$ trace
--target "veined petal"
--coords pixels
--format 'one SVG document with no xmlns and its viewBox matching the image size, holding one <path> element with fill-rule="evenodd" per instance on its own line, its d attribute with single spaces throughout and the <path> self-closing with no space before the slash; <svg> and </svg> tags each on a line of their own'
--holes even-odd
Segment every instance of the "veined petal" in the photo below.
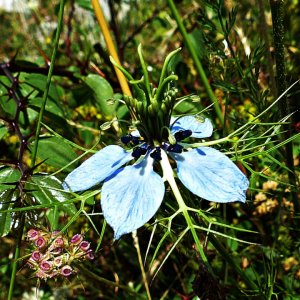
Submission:
<svg viewBox="0 0 300 300">
<path fill-rule="evenodd" d="M 133 159 L 130 152 L 125 151 L 124 149 L 119 146 L 115 145 L 111 145 L 102 149 L 85 161 L 77 168 L 72 171 L 65 179 L 63 186 L 65 190 L 71 190 L 74 192 L 86 190 L 99 183 L 109 176 L 127 162 Z"/>
<path fill-rule="evenodd" d="M 245 202 L 245 193 L 249 185 L 248 179 L 230 159 L 219 151 L 209 147 L 201 147 L 181 154 L 172 154 L 172 157 L 177 161 L 177 173 L 179 178 L 188 189 L 195 194 L 207 200 L 217 202 L 229 202 L 238 201 Z"/>
<path fill-rule="evenodd" d="M 124 167 L 108 178 L 103 185 L 101 196 L 101 204 L 104 216 L 106 220 L 114 230 L 115 239 L 119 239 L 121 235 L 132 232 L 143 225 L 156 213 L 162 202 L 165 190 L 164 184 L 162 179 L 158 174 L 153 171 L 153 160 L 149 155 L 145 159 L 138 164 Z"/>
<path fill-rule="evenodd" d="M 171 131 L 173 134 L 180 130 L 189 130 L 193 131 L 191 136 L 197 138 L 204 138 L 212 136 L 213 128 L 211 121 L 207 118 L 203 121 L 198 117 L 196 116 L 185 116 L 177 119 L 173 117 L 171 119 Z"/>
</svg>

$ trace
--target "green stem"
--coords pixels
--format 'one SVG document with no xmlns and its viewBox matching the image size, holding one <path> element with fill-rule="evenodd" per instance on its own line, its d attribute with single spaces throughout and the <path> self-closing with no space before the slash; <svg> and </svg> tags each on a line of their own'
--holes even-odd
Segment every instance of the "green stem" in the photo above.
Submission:
<svg viewBox="0 0 300 300">
<path fill-rule="evenodd" d="M 179 14 L 173 1 L 174 0 L 167 0 L 167 2 L 176 21 L 178 27 L 182 35 L 186 45 L 194 62 L 197 71 L 200 77 L 208 95 L 212 104 L 213 104 L 218 118 L 221 124 L 223 125 L 223 116 L 218 100 L 215 95 L 210 85 L 207 77 L 201 63 L 195 50 L 192 44 L 185 28 L 181 20 L 181 18 Z"/>
<path fill-rule="evenodd" d="M 99 285 L 99 283 L 102 283 L 110 287 L 117 287 L 126 291 L 134 297 L 138 296 L 137 295 L 137 292 L 129 287 L 125 285 L 119 284 L 106 279 L 90 271 L 93 268 L 87 268 L 82 265 L 84 264 L 74 263 L 75 266 L 84 274 L 87 278 L 92 280 L 95 286 Z M 135 299 L 137 298 L 132 298 Z"/>
<path fill-rule="evenodd" d="M 138 49 L 138 53 L 140 60 L 144 76 L 143 80 L 146 91 L 145 94 L 149 105 L 151 102 L 151 98 L 152 94 L 151 92 L 149 79 L 147 67 L 143 57 L 142 49 L 142 45 L 140 44 L 139 43 Z"/>
<path fill-rule="evenodd" d="M 7 299 L 9 300 L 13 299 L 13 296 L 15 281 L 17 270 L 18 264 L 18 260 L 20 256 L 20 252 L 22 240 L 23 233 L 25 220 L 25 214 L 23 213 L 21 213 L 20 220 L 20 224 L 18 234 L 17 243 L 12 264 L 12 270 L 10 282 L 8 297 Z"/>
<path fill-rule="evenodd" d="M 187 223 L 188 227 L 191 232 L 202 260 L 207 267 L 209 271 L 212 275 L 214 275 L 213 271 L 204 252 L 203 248 L 199 239 L 193 223 L 189 215 L 188 208 L 185 203 L 183 199 L 176 183 L 175 179 L 173 175 L 173 171 L 169 161 L 167 155 L 164 150 L 161 150 L 161 154 L 162 158 L 160 162 L 163 172 L 164 179 L 168 182 L 173 192 L 179 206 L 179 211 L 182 212 Z"/>
<path fill-rule="evenodd" d="M 168 65 L 170 61 L 173 57 L 174 56 L 180 51 L 181 51 L 181 48 L 179 48 L 175 50 L 168 54 L 165 60 L 161 73 L 159 82 L 158 86 L 160 86 L 165 78 L 166 77 L 167 69 Z"/>
<path fill-rule="evenodd" d="M 36 130 L 34 146 L 32 156 L 32 161 L 31 166 L 33 167 L 35 164 L 37 153 L 39 138 L 40 133 L 41 129 L 41 125 L 45 108 L 46 104 L 52 76 L 55 63 L 56 56 L 59 43 L 60 35 L 62 29 L 63 23 L 63 16 L 64 10 L 65 0 L 60 0 L 60 3 L 58 17 L 58 22 L 55 39 L 54 44 L 53 53 L 52 51 L 51 61 L 49 69 L 45 88 L 42 100 L 42 103 L 38 118 L 38 121 Z"/>
<path fill-rule="evenodd" d="M 189 209 L 186 205 L 183 199 L 176 183 L 175 179 L 173 175 L 173 171 L 169 161 L 167 155 L 163 149 L 161 153 L 162 158 L 160 162 L 163 172 L 164 179 L 168 182 L 171 188 L 178 203 L 179 207 L 179 211 L 183 213 L 188 226 L 192 234 L 198 250 L 200 254 L 201 258 L 207 267 L 210 273 L 214 276 L 214 273 L 211 267 L 205 254 L 202 246 L 200 242 L 194 225 L 189 214 Z M 245 274 L 234 260 L 231 254 L 228 253 L 228 251 L 222 244 L 211 232 L 208 236 L 209 241 L 222 256 L 226 261 L 232 267 L 245 283 L 248 287 L 255 291 L 259 291 L 257 285 L 251 280 Z"/>
<path fill-rule="evenodd" d="M 135 248 L 136 248 L 138 257 L 139 264 L 141 271 L 142 275 L 142 279 L 144 284 L 147 295 L 147 299 L 150 300 L 152 299 L 149 287 L 147 280 L 147 277 L 143 263 L 141 252 L 139 244 L 139 240 L 137 235 L 137 231 L 135 230 L 132 234 L 133 239 Z"/>
<path fill-rule="evenodd" d="M 284 28 L 283 21 L 284 15 L 283 9 L 284 1 L 282 0 L 277 1 L 273 0 L 270 0 L 270 4 L 272 16 L 273 29 L 273 33 L 275 53 L 277 84 L 278 95 L 284 94 L 283 99 L 284 100 L 278 103 L 280 113 L 282 118 L 286 116 L 291 113 L 291 106 L 296 109 L 296 105 L 291 104 L 286 94 L 287 87 L 286 80 L 285 58 L 284 45 Z M 295 171 L 293 157 L 293 143 L 292 142 L 285 144 L 285 158 L 287 167 L 292 171 L 288 173 L 289 183 L 294 187 L 291 191 L 296 214 L 300 212 L 300 207 L 298 199 L 297 182 L 297 177 Z M 290 124 L 284 126 L 285 131 L 284 135 L 284 139 L 287 140 L 291 137 L 291 128 Z"/>
</svg>

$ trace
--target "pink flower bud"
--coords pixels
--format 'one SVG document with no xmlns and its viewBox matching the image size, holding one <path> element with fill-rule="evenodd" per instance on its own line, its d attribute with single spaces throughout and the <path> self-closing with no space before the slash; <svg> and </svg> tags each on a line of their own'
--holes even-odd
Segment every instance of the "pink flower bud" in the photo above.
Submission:
<svg viewBox="0 0 300 300">
<path fill-rule="evenodd" d="M 60 248 L 62 248 L 64 245 L 64 239 L 61 237 L 59 237 L 55 239 L 53 243 L 55 247 Z"/>
<path fill-rule="evenodd" d="M 71 240 L 70 242 L 75 245 L 77 245 L 81 243 L 83 239 L 83 236 L 80 234 L 75 234 L 71 239 Z"/>
<path fill-rule="evenodd" d="M 42 261 L 39 266 L 40 266 L 40 268 L 43 272 L 47 272 L 51 271 L 51 270 L 53 266 L 53 262 L 49 261 L 45 261 L 47 260 L 43 261 Z"/>
<path fill-rule="evenodd" d="M 32 269 L 37 269 L 38 267 L 38 265 L 36 261 L 32 259 L 32 258 L 31 256 L 27 262 L 27 266 Z"/>
<path fill-rule="evenodd" d="M 89 250 L 85 256 L 85 258 L 89 260 L 93 260 L 95 257 L 92 251 L 93 250 Z"/>
<path fill-rule="evenodd" d="M 30 229 L 27 233 L 27 235 L 28 239 L 34 241 L 34 240 L 38 239 L 39 235 L 39 232 L 35 229 Z"/>
<path fill-rule="evenodd" d="M 60 257 L 56 257 L 53 262 L 53 263 L 56 267 L 60 267 L 62 265 L 63 261 L 62 257 L 58 256 Z"/>
<path fill-rule="evenodd" d="M 56 256 L 54 255 L 58 255 L 62 253 L 63 251 L 63 249 L 61 248 L 55 248 L 53 249 L 49 249 L 49 251 L 52 255 Z"/>
<path fill-rule="evenodd" d="M 31 256 L 31 258 L 35 261 L 40 261 L 42 259 L 43 255 L 38 251 L 34 251 Z"/>
<path fill-rule="evenodd" d="M 48 274 L 47 274 L 43 271 L 42 270 L 38 270 L 35 275 L 37 277 L 43 279 L 47 279 L 49 277 Z"/>
<path fill-rule="evenodd" d="M 69 265 L 65 265 L 65 266 L 61 268 L 60 272 L 62 276 L 66 277 L 70 276 L 73 272 L 73 270 Z"/>
<path fill-rule="evenodd" d="M 79 246 L 81 250 L 86 251 L 90 248 L 90 243 L 86 241 L 82 241 Z"/>
<path fill-rule="evenodd" d="M 42 249 L 41 248 L 45 247 L 46 244 L 46 240 L 42 237 L 38 237 L 35 242 L 35 244 L 38 248 Z"/>
<path fill-rule="evenodd" d="M 55 237 L 56 236 L 61 235 L 61 231 L 60 230 L 56 230 L 51 233 L 51 237 Z"/>
</svg>

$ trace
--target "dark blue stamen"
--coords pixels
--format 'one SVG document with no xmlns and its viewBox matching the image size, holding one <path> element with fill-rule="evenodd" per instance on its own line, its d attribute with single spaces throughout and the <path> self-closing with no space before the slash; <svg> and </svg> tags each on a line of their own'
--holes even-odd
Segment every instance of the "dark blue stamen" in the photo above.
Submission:
<svg viewBox="0 0 300 300">
<path fill-rule="evenodd" d="M 131 142 L 135 145 L 139 145 L 142 141 L 143 140 L 139 137 L 133 136 L 130 134 L 123 136 L 121 138 L 122 143 L 126 145 Z"/>
<path fill-rule="evenodd" d="M 192 135 L 192 131 L 190 130 L 181 130 L 177 132 L 174 135 L 174 136 L 176 140 L 176 141 L 180 141 Z"/>
<path fill-rule="evenodd" d="M 140 158 L 141 155 L 145 155 L 147 152 L 147 148 L 143 147 L 137 147 L 133 150 L 132 155 L 133 157 L 137 159 Z"/>
<path fill-rule="evenodd" d="M 141 141 L 140 137 L 132 136 L 131 137 L 132 143 L 135 145 L 137 145 L 141 143 Z"/>
<path fill-rule="evenodd" d="M 126 145 L 131 141 L 132 137 L 131 135 L 126 135 L 121 137 L 121 142 Z"/>
<path fill-rule="evenodd" d="M 184 147 L 178 144 L 176 144 L 168 146 L 167 151 L 177 153 L 182 153 L 183 148 Z"/>
<path fill-rule="evenodd" d="M 150 154 L 151 157 L 156 160 L 160 160 L 162 159 L 161 156 L 161 149 L 160 147 L 156 147 Z"/>
</svg>

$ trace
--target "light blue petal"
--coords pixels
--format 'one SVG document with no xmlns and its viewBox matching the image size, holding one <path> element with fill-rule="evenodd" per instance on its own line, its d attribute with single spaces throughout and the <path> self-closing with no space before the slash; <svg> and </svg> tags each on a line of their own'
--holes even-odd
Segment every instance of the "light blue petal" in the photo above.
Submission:
<svg viewBox="0 0 300 300">
<path fill-rule="evenodd" d="M 126 167 L 121 169 L 114 174 L 103 184 L 101 196 L 101 204 L 104 216 L 106 220 L 114 230 L 115 239 L 119 239 L 121 235 L 132 232 L 143 225 L 156 213 L 162 202 L 165 190 L 164 184 L 162 179 L 158 174 L 153 171 L 153 159 L 148 156 L 143 161 L 138 164 Z"/>
<path fill-rule="evenodd" d="M 86 190 L 101 182 L 109 176 L 127 162 L 133 159 L 130 152 L 125 151 L 124 149 L 119 146 L 115 145 L 111 145 L 102 149 L 85 161 L 77 168 L 72 171 L 65 179 L 63 186 L 65 190 L 71 190 L 74 192 Z"/>
<path fill-rule="evenodd" d="M 132 131 L 131 130 L 130 134 L 135 137 L 140 137 L 141 136 L 138 130 L 137 129 Z"/>
<path fill-rule="evenodd" d="M 185 116 L 183 117 L 177 118 L 177 119 L 173 117 L 171 119 L 171 131 L 173 134 L 180 130 L 189 130 L 193 131 L 191 136 L 197 138 L 206 138 L 211 136 L 213 131 L 213 127 L 211 121 L 205 117 L 205 121 L 197 116 Z"/>
<path fill-rule="evenodd" d="M 172 157 L 177 161 L 177 173 L 179 178 L 186 187 L 193 193 L 207 200 L 221 203 L 237 201 L 246 202 L 245 193 L 249 185 L 248 179 L 229 158 L 219 151 L 209 147 L 202 147 L 180 154 L 172 154 Z"/>
</svg>

